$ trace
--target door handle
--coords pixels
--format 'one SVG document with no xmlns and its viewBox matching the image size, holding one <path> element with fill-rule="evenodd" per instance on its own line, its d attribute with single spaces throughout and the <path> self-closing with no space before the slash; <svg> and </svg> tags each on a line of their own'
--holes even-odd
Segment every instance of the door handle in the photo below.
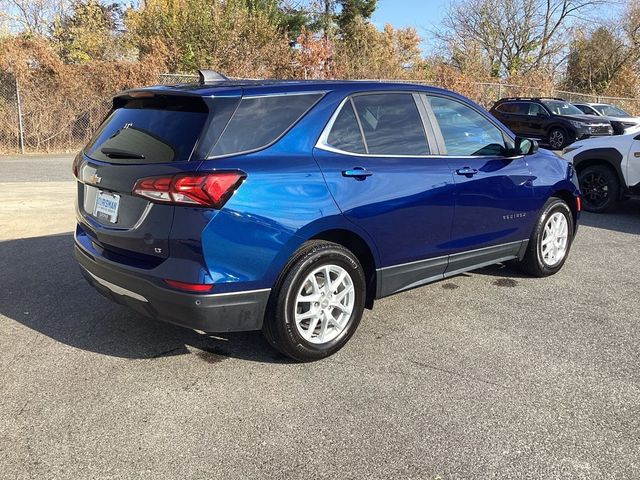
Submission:
<svg viewBox="0 0 640 480">
<path fill-rule="evenodd" d="M 456 174 L 465 176 L 470 177 L 480 172 L 476 169 L 468 167 L 464 167 L 457 170 L 456 169 Z"/>
<path fill-rule="evenodd" d="M 370 176 L 374 173 L 367 170 L 363 167 L 354 167 L 348 170 L 342 171 L 342 175 L 345 177 L 353 177 L 360 180 L 364 180 L 366 177 Z"/>
</svg>

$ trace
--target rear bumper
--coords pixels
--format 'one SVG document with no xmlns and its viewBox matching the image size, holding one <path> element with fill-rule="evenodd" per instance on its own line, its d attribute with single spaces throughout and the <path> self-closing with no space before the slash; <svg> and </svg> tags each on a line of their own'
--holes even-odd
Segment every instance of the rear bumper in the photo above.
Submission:
<svg viewBox="0 0 640 480">
<path fill-rule="evenodd" d="M 165 322 L 208 332 L 248 331 L 261 329 L 268 299 L 270 294 L 270 289 L 202 295 L 177 292 L 173 290 L 162 288 L 147 280 L 123 270 L 112 264 L 91 255 L 76 243 L 74 250 L 84 276 L 93 287 L 106 297 L 118 303 L 129 307 L 138 312 Z"/>
</svg>

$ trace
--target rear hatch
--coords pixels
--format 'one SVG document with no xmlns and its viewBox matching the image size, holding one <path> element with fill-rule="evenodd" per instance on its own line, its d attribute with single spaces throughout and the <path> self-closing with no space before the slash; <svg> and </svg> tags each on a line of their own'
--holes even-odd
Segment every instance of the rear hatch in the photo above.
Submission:
<svg viewBox="0 0 640 480">
<path fill-rule="evenodd" d="M 112 111 L 84 150 L 75 161 L 74 168 L 78 182 L 78 214 L 82 229 L 91 237 L 95 247 L 113 254 L 137 258 L 138 262 L 153 267 L 169 255 L 169 238 L 175 209 L 174 205 L 155 203 L 132 193 L 137 182 L 143 178 L 169 175 L 197 170 L 199 164 L 209 150 L 236 106 L 239 98 L 233 96 L 215 100 L 178 92 L 142 90 L 127 93 L 115 98 Z"/>
</svg>

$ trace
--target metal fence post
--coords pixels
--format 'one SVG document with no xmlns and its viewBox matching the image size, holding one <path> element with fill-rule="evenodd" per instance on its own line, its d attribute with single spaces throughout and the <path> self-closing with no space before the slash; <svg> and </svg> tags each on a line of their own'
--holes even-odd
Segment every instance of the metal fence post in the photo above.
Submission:
<svg viewBox="0 0 640 480">
<path fill-rule="evenodd" d="M 18 80 L 16 76 L 15 81 L 16 98 L 19 130 L 19 140 L 20 150 L 21 154 L 25 155 L 24 140 L 24 132 L 22 118 L 22 113 L 20 96 Z"/>
</svg>

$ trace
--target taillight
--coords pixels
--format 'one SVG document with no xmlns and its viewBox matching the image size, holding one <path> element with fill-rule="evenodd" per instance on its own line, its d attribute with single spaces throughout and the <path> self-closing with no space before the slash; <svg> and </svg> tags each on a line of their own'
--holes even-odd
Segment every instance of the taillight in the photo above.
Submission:
<svg viewBox="0 0 640 480">
<path fill-rule="evenodd" d="M 196 284 L 178 281 L 174 280 L 164 279 L 165 283 L 173 288 L 188 292 L 201 293 L 209 292 L 215 286 L 212 284 Z"/>
<path fill-rule="evenodd" d="M 220 209 L 242 182 L 244 175 L 238 172 L 214 172 L 216 173 L 188 174 L 179 174 L 172 176 L 149 177 L 138 180 L 133 188 L 133 194 L 161 203 L 168 203 L 180 205 L 203 206 Z"/>
<path fill-rule="evenodd" d="M 576 197 L 576 202 L 577 212 L 581 212 L 581 197 L 579 196 Z"/>
</svg>

